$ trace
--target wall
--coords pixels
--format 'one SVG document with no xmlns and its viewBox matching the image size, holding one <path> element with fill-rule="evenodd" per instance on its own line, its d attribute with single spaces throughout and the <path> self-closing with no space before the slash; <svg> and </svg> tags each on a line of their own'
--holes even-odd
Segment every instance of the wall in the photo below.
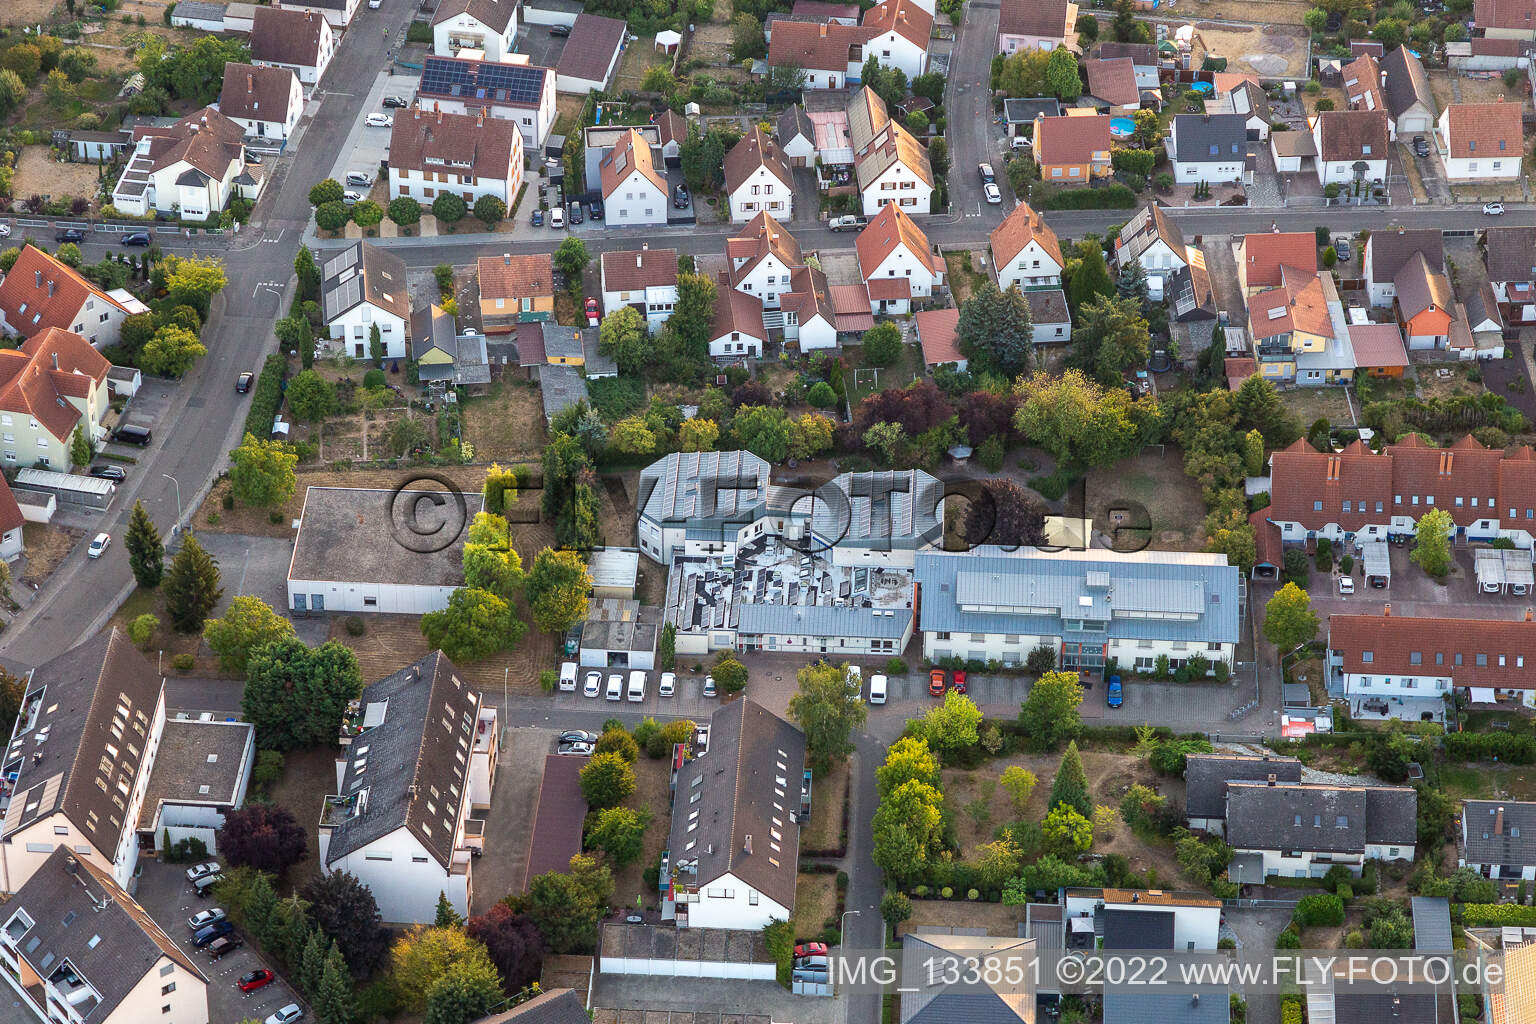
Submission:
<svg viewBox="0 0 1536 1024">
<path fill-rule="evenodd" d="M 370 584 L 296 580 L 288 580 L 288 609 L 315 611 L 313 596 L 319 594 L 323 599 L 323 612 L 336 611 L 418 615 L 445 609 L 455 587 L 443 586 L 422 586 L 407 584 Z M 296 594 L 304 597 L 304 609 L 299 609 L 295 603 Z M 366 603 L 371 598 L 374 603 Z"/>
<path fill-rule="evenodd" d="M 521 134 L 511 137 L 517 141 L 510 156 L 506 177 L 492 178 L 411 168 L 401 168 L 391 165 L 389 169 L 389 194 L 391 199 L 406 195 L 416 199 L 428 208 L 437 195 L 448 191 L 458 195 L 471 207 L 481 195 L 494 195 L 511 207 L 522 184 L 522 167 Z M 435 180 L 438 176 L 452 180 Z"/>
<path fill-rule="evenodd" d="M 732 223 L 744 223 L 750 221 L 760 212 L 766 211 L 777 220 L 784 222 L 791 220 L 793 215 L 793 187 L 781 181 L 765 167 L 760 166 L 731 193 L 729 205 Z"/>
<path fill-rule="evenodd" d="M 504 32 L 500 34 L 467 13 L 434 25 L 433 54 L 448 57 L 456 56 L 460 49 L 480 49 L 484 51 L 484 59 L 500 63 L 512 49 L 512 41 L 516 34 L 517 18 L 514 12 Z"/>
<path fill-rule="evenodd" d="M 1051 636 L 1017 635 L 1018 643 L 1008 643 L 1007 638 L 1015 634 L 982 634 L 980 640 L 972 633 L 951 633 L 948 639 L 940 639 L 940 632 L 923 631 L 924 656 L 935 661 L 950 657 L 959 657 L 968 660 L 1000 661 L 1006 665 L 1020 665 L 1032 649 L 1043 644 L 1059 651 L 1063 639 L 1061 635 Z M 1150 641 L 1109 639 L 1106 643 L 1105 658 L 1117 658 L 1121 666 L 1128 669 L 1145 662 L 1144 670 L 1150 670 L 1158 655 L 1167 655 L 1171 661 L 1179 661 L 1200 653 L 1213 663 L 1219 660 L 1231 663 L 1234 655 L 1234 644 L 1222 643 L 1212 649 L 1208 643 L 1199 641 Z"/>
<path fill-rule="evenodd" d="M 402 827 L 366 847 L 323 866 L 328 871 L 347 871 L 355 875 L 373 891 L 383 922 L 391 924 L 430 923 L 435 920 L 439 892 L 444 892 L 459 914 L 467 916 L 469 875 L 451 875 L 408 830 Z M 389 855 L 390 859 L 374 859 L 367 856 L 369 851 Z"/>
<path fill-rule="evenodd" d="M 669 206 L 668 195 L 641 174 L 631 174 L 628 179 L 620 183 L 611 195 L 605 198 L 605 223 L 609 225 L 625 226 L 634 225 L 666 225 Z"/>
<path fill-rule="evenodd" d="M 359 0 L 347 0 L 342 11 L 338 11 L 327 8 L 313 7 L 291 0 L 284 0 L 279 5 L 285 10 L 313 11 L 323 16 L 329 25 L 333 27 L 343 27 L 350 23 L 358 8 Z M 226 18 L 226 28 L 230 28 Z"/>
<path fill-rule="evenodd" d="M 602 957 L 600 970 L 606 974 L 757 980 L 775 980 L 776 968 L 774 964 L 747 963 L 695 960 L 668 960 L 645 958 L 624 958 Z"/>
<path fill-rule="evenodd" d="M 1181 183 L 1194 183 L 1203 181 L 1214 185 L 1226 182 L 1234 182 L 1242 176 L 1244 167 L 1242 162 L 1223 163 L 1182 161 L 1174 161 L 1173 165 L 1175 181 Z"/>
<path fill-rule="evenodd" d="M 403 359 L 407 357 L 406 340 L 407 323 L 404 318 L 364 302 L 330 322 L 330 338 L 333 344 L 323 345 L 330 352 L 344 349 L 355 358 L 368 356 L 372 324 L 379 324 L 386 359 Z"/>
<path fill-rule="evenodd" d="M 516 122 L 522 134 L 525 147 L 542 148 L 556 115 L 553 75 L 547 76 L 550 85 L 542 93 L 538 108 L 491 104 L 479 102 L 471 109 L 463 100 L 432 97 L 430 103 L 445 113 L 466 114 L 478 114 L 482 108 L 488 108 L 491 117 Z M 429 101 L 423 100 L 424 108 Z"/>
<path fill-rule="evenodd" d="M 699 887 L 698 901 L 686 903 L 688 925 L 689 929 L 714 928 L 738 930 L 759 930 L 774 919 L 788 920 L 792 915 L 790 911 L 767 896 L 753 890 L 744 882 L 726 873 L 708 884 Z M 710 897 L 710 892 L 731 893 L 730 898 Z M 754 896 L 758 900 L 754 906 L 750 901 Z"/>
<path fill-rule="evenodd" d="M 142 1024 L 147 1021 L 158 1021 L 173 1024 L 205 1024 L 209 1019 L 206 982 L 188 972 L 169 958 L 162 955 L 150 967 L 110 1016 L 102 1018 L 104 1024 Z M 162 989 L 172 983 L 176 984 L 173 992 L 163 994 Z M 168 966 L 173 969 L 162 977 L 161 971 Z M 161 1012 L 164 1006 L 170 1006 L 170 1013 Z"/>
<path fill-rule="evenodd" d="M 1262 854 L 1263 870 L 1266 876 L 1276 874 L 1293 878 L 1321 877 L 1334 866 L 1342 864 L 1357 878 L 1361 875 L 1363 854 L 1347 855 L 1343 854 L 1315 855 L 1309 851 L 1301 851 L 1299 857 L 1288 857 L 1278 850 L 1257 851 L 1234 847 L 1234 853 L 1256 852 Z M 1319 857 L 1328 856 L 1326 860 L 1314 860 L 1314 856 Z"/>
<path fill-rule="evenodd" d="M 862 213 L 873 218 L 885 204 L 895 202 L 904 213 L 915 216 L 922 216 L 930 214 L 932 189 L 902 163 L 895 163 L 883 175 L 862 189 Z M 887 183 L 895 187 L 883 188 Z"/>
<path fill-rule="evenodd" d="M 866 280 L 906 278 L 909 282 L 912 296 L 916 298 L 930 297 L 935 278 L 931 268 L 923 264 L 907 246 L 901 245 L 895 249 L 876 267 L 866 271 Z"/>
</svg>

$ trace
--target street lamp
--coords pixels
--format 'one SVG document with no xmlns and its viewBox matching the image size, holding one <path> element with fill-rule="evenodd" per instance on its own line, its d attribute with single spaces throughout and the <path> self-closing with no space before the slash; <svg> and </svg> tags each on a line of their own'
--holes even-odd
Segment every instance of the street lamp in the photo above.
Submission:
<svg viewBox="0 0 1536 1024">
<path fill-rule="evenodd" d="M 178 510 L 174 533 L 179 529 L 182 517 L 182 505 L 179 487 L 179 482 L 176 478 L 169 474 L 161 473 L 164 478 L 171 481 L 175 486 Z"/>
<path fill-rule="evenodd" d="M 841 915 L 839 928 L 841 939 L 840 946 L 846 948 L 847 944 L 846 929 L 846 920 L 849 915 L 860 915 L 861 911 L 857 909 L 847 910 Z"/>
</svg>

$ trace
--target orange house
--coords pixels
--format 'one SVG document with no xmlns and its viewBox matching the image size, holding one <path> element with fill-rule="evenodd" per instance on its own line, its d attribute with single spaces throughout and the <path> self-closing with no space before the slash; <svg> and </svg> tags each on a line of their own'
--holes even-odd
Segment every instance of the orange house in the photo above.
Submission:
<svg viewBox="0 0 1536 1024">
<path fill-rule="evenodd" d="M 1444 348 L 1449 339 L 1454 301 L 1449 280 L 1444 274 L 1430 267 L 1423 253 L 1417 251 L 1399 271 L 1395 278 L 1397 313 L 1409 350 Z"/>
<path fill-rule="evenodd" d="M 1110 116 L 1094 113 L 1070 114 L 1059 116 L 1037 115 L 1034 125 L 1034 151 L 1043 182 L 1054 184 L 1086 183 L 1092 178 L 1107 176 L 1110 172 Z"/>
</svg>

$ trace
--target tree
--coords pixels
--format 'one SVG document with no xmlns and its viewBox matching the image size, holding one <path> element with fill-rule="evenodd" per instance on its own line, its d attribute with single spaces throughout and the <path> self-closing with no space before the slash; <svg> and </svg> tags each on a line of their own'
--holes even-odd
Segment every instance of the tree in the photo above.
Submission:
<svg viewBox="0 0 1536 1024">
<path fill-rule="evenodd" d="M 861 439 L 866 447 L 879 453 L 884 463 L 889 466 L 894 466 L 900 454 L 906 449 L 905 429 L 900 422 L 881 421 L 873 424 L 863 433 Z"/>
<path fill-rule="evenodd" d="M 904 893 L 896 890 L 886 890 L 882 898 L 880 905 L 881 916 L 888 926 L 894 929 L 897 925 L 911 917 L 912 913 L 912 906 L 910 898 Z"/>
<path fill-rule="evenodd" d="M 1443 579 L 1450 571 L 1452 558 L 1451 554 L 1450 539 L 1455 528 L 1455 522 L 1445 509 L 1435 508 L 1421 516 L 1415 530 L 1415 546 L 1409 557 L 1427 574 L 1438 579 Z"/>
<path fill-rule="evenodd" d="M 888 367 L 900 358 L 903 342 L 900 330 L 894 322 L 885 321 L 866 331 L 862 339 L 862 351 L 867 362 L 876 367 Z"/>
<path fill-rule="evenodd" d="M 853 750 L 849 735 L 866 721 L 867 709 L 861 694 L 862 681 L 843 665 L 815 664 L 800 669 L 797 674 L 798 691 L 789 698 L 788 717 L 805 732 L 808 763 L 818 775 L 829 771 L 833 764 L 844 761 Z"/>
<path fill-rule="evenodd" d="M 1053 809 L 1064 804 L 1072 808 L 1085 818 L 1092 813 L 1092 804 L 1085 773 L 1075 740 L 1069 742 L 1052 783 L 1048 806 Z"/>
<path fill-rule="evenodd" d="M 317 1024 L 349 1024 L 355 1017 L 354 994 L 348 964 L 338 944 L 333 942 L 327 952 L 318 990 L 311 999 Z"/>
<path fill-rule="evenodd" d="M 429 927 L 417 926 L 397 940 L 391 950 L 392 969 L 391 974 L 404 1011 L 415 1013 L 425 1012 L 429 991 L 456 965 L 463 963 L 479 965 L 494 978 L 495 970 L 483 945 L 470 937 L 459 927 Z"/>
<path fill-rule="evenodd" d="M 255 726 L 261 748 L 282 751 L 334 743 L 348 704 L 362 693 L 362 675 L 356 655 L 346 646 L 334 640 L 312 649 L 292 636 L 283 637 L 252 650 L 246 663 L 247 680 L 242 707 L 245 719 Z"/>
<path fill-rule="evenodd" d="M 737 693 L 744 689 L 748 680 L 748 669 L 729 651 L 721 651 L 712 665 L 711 671 L 721 692 L 729 695 Z"/>
<path fill-rule="evenodd" d="M 344 187 L 334 179 L 327 178 L 311 187 L 308 194 L 308 199 L 311 206 L 317 207 L 334 202 L 341 202 L 344 197 Z"/>
<path fill-rule="evenodd" d="M 390 202 L 387 207 L 389 218 L 396 224 L 404 227 L 408 227 L 419 223 L 422 213 L 421 203 L 409 196 L 400 196 Z"/>
<path fill-rule="evenodd" d="M 270 642 L 295 635 L 293 625 L 288 619 L 278 614 L 260 598 L 244 595 L 234 598 L 224 617 L 207 621 L 204 627 L 204 638 L 213 652 L 219 656 L 221 669 L 227 672 L 244 675 L 250 654 L 253 650 Z"/>
<path fill-rule="evenodd" d="M 298 968 L 311 931 L 306 916 L 307 908 L 296 894 L 287 898 L 276 901 L 269 916 L 267 925 L 260 937 L 264 946 L 292 970 Z"/>
<path fill-rule="evenodd" d="M 650 352 L 650 342 L 643 317 L 634 306 L 624 305 L 603 317 L 599 330 L 599 349 L 602 354 L 615 359 L 620 373 L 631 374 L 640 372 L 648 360 Z"/>
<path fill-rule="evenodd" d="M 382 220 L 384 216 L 384 210 L 379 204 L 369 198 L 358 202 L 351 208 L 350 213 L 351 220 L 360 227 L 366 229 L 377 226 Z"/>
<path fill-rule="evenodd" d="M 155 269 L 155 274 L 164 274 L 164 284 L 169 302 L 173 307 L 187 305 L 196 310 L 201 321 L 206 322 L 210 309 L 212 297 L 227 285 L 227 277 L 221 261 L 214 257 L 186 257 L 167 255 Z"/>
<path fill-rule="evenodd" d="M 295 493 L 297 455 L 292 446 L 280 441 L 261 440 L 251 433 L 246 433 L 240 446 L 231 452 L 230 482 L 233 496 L 240 502 L 260 508 L 276 508 L 286 503 Z"/>
<path fill-rule="evenodd" d="M 1043 836 L 1048 846 L 1063 854 L 1084 854 L 1091 848 L 1093 839 L 1093 828 L 1089 819 L 1073 807 L 1065 804 L 1058 804 L 1051 809 L 1041 827 Z"/>
<path fill-rule="evenodd" d="M 1228 557 L 1229 563 L 1240 567 L 1245 574 L 1252 569 L 1257 557 L 1255 528 L 1248 520 L 1245 504 L 1240 501 L 1226 508 L 1214 508 L 1207 516 L 1205 526 L 1207 534 L 1206 551 L 1222 553 Z"/>
<path fill-rule="evenodd" d="M 1264 465 L 1264 439 L 1262 433 L 1256 429 L 1251 429 L 1243 437 L 1243 455 L 1245 472 L 1250 476 L 1262 476 Z"/>
<path fill-rule="evenodd" d="M 527 581 L 527 597 L 534 621 L 540 630 L 553 634 L 561 634 L 586 616 L 592 581 L 585 563 L 576 551 L 545 548 L 536 556 Z"/>
<path fill-rule="evenodd" d="M 388 931 L 383 928 L 377 904 L 371 890 L 355 876 L 345 870 L 314 874 L 302 887 L 301 894 L 309 906 L 309 918 L 314 927 L 334 941 L 355 977 L 367 977 L 381 961 L 388 948 Z"/>
<path fill-rule="evenodd" d="M 134 618 L 128 627 L 128 635 L 131 641 L 141 649 L 147 649 L 159 626 L 159 619 L 151 613 L 144 613 Z"/>
<path fill-rule="evenodd" d="M 627 763 L 634 764 L 639 756 L 639 744 L 636 737 L 615 722 L 604 730 L 593 746 L 593 755 L 610 752 L 619 754 Z"/>
<path fill-rule="evenodd" d="M 1034 773 L 1018 765 L 1006 768 L 1001 776 L 1000 781 L 1004 789 L 1008 794 L 1016 812 L 1022 815 L 1037 784 L 1037 778 Z"/>
<path fill-rule="evenodd" d="M 684 421 L 679 427 L 678 442 L 680 452 L 696 452 L 713 451 L 718 441 L 720 431 L 717 423 L 713 420 L 695 417 Z"/>
<path fill-rule="evenodd" d="M 219 834 L 220 854 L 233 865 L 244 865 L 281 875 L 290 867 L 307 858 L 307 832 L 290 810 L 275 804 L 252 802 L 241 808 L 226 812 L 224 825 Z"/>
<path fill-rule="evenodd" d="M 1102 247 L 1096 238 L 1089 238 L 1078 246 L 1080 263 L 1072 275 L 1069 286 L 1069 297 L 1073 311 L 1079 311 L 1095 298 L 1107 298 L 1116 295 L 1116 288 L 1109 275 Z"/>
<path fill-rule="evenodd" d="M 741 447 L 774 464 L 781 463 L 788 457 L 789 428 L 784 409 L 774 406 L 743 406 L 737 410 L 733 428 Z"/>
<path fill-rule="evenodd" d="M 540 979 L 544 952 L 544 942 L 533 922 L 527 915 L 514 912 L 505 902 L 496 902 L 484 915 L 471 916 L 466 926 L 467 934 L 484 945 L 491 961 L 500 974 L 503 991 L 513 994 Z"/>
<path fill-rule="evenodd" d="M 645 416 L 635 415 L 616 422 L 610 434 L 610 445 L 618 453 L 629 455 L 649 455 L 655 453 L 658 443 L 657 434 L 651 429 Z"/>
<path fill-rule="evenodd" d="M 311 930 L 304 945 L 297 974 L 298 989 L 312 999 L 318 992 L 320 983 L 323 975 L 325 958 L 332 944 L 326 936 L 317 930 Z"/>
<path fill-rule="evenodd" d="M 1020 433 L 1052 454 L 1061 465 L 1082 467 L 1107 465 L 1135 451 L 1140 444 L 1140 432 L 1131 417 L 1132 400 L 1123 388 L 1105 389 L 1076 369 L 1070 369 L 1057 376 L 1041 373 L 1020 382 L 1016 389 L 1021 401 L 1015 417 L 1015 427 Z"/>
<path fill-rule="evenodd" d="M 1328 15 L 1327 11 L 1321 7 L 1311 7 L 1303 14 L 1303 24 L 1315 35 L 1324 31 Z"/>
<path fill-rule="evenodd" d="M 1021 292 L 1014 286 L 1001 293 L 991 279 L 984 280 L 961 305 L 956 331 L 959 347 L 977 370 L 991 370 L 1011 378 L 1028 371 L 1034 361 L 1033 332 L 1029 306 Z"/>
<path fill-rule="evenodd" d="M 318 228 L 331 232 L 337 232 L 343 229 L 350 219 L 351 215 L 349 208 L 341 201 L 323 203 L 315 209 L 315 221 Z"/>
<path fill-rule="evenodd" d="M 468 214 L 468 207 L 464 199 L 456 193 L 442 191 L 437 195 L 432 204 L 433 215 L 440 222 L 452 225 L 463 219 Z"/>
<path fill-rule="evenodd" d="M 1020 50 L 1004 59 L 998 79 L 998 87 L 1006 96 L 1020 98 L 1046 95 L 1050 88 L 1047 73 L 1050 55 L 1049 51 L 1034 49 Z"/>
<path fill-rule="evenodd" d="M 9 48 L 0 58 L 0 66 L 16 74 L 23 83 L 29 83 L 37 77 L 41 68 L 41 53 L 37 46 L 29 43 L 20 43 Z"/>
<path fill-rule="evenodd" d="M 877 792 L 882 799 L 908 781 L 915 781 L 937 789 L 941 780 L 941 770 L 938 760 L 931 751 L 927 739 L 921 737 L 907 736 L 897 740 L 888 750 L 885 763 L 876 769 Z"/>
<path fill-rule="evenodd" d="M 159 376 L 180 378 L 207 352 L 194 332 L 172 325 L 167 325 L 158 329 L 140 353 L 140 367 L 147 372 Z"/>
<path fill-rule="evenodd" d="M 643 839 L 647 824 L 646 817 L 634 809 L 622 807 L 609 807 L 597 813 L 586 834 L 586 845 L 590 848 L 602 850 L 618 868 L 627 866 L 639 858 L 642 852 Z"/>
<path fill-rule="evenodd" d="M 943 850 L 943 797 L 937 788 L 915 780 L 903 783 L 885 795 L 872 818 L 873 847 L 872 858 L 891 884 L 904 888 L 926 875 L 930 861 Z"/>
<path fill-rule="evenodd" d="M 813 413 L 806 413 L 789 422 L 788 454 L 790 458 L 799 460 L 812 458 L 832 447 L 834 438 L 835 428 L 832 420 L 824 415 Z"/>
<path fill-rule="evenodd" d="M 465 587 L 454 591 L 445 609 L 422 615 L 421 628 L 430 645 L 441 650 L 455 662 L 472 662 L 482 660 L 500 650 L 511 648 L 520 640 L 527 625 L 514 616 L 508 602 L 496 594 L 483 590 Z"/>
<path fill-rule="evenodd" d="M 461 926 L 465 921 L 448 899 L 445 891 L 440 890 L 439 897 L 436 905 L 434 926 L 440 928 L 444 927 L 455 928 Z"/>
<path fill-rule="evenodd" d="M 160 584 L 163 574 L 164 545 L 158 531 L 140 502 L 136 500 L 129 521 L 125 542 L 129 557 L 130 566 L 137 584 L 144 588 L 153 588 Z"/>
<path fill-rule="evenodd" d="M 568 280 L 578 280 L 591 259 L 583 240 L 574 236 L 567 236 L 554 253 L 553 260 L 555 267 L 565 274 Z"/>
<path fill-rule="evenodd" d="M 1149 300 L 1149 288 L 1145 271 L 1139 259 L 1128 259 L 1124 261 L 1115 283 L 1116 294 L 1122 299 L 1132 299 L 1140 306 L 1144 306 Z"/>
<path fill-rule="evenodd" d="M 469 524 L 461 563 L 464 571 L 466 586 L 490 592 L 509 602 L 514 601 L 525 579 L 520 556 L 511 543 L 509 524 L 503 516 L 485 512 L 476 514 Z"/>
<path fill-rule="evenodd" d="M 13 728 L 22 706 L 27 686 L 24 681 L 3 667 L 0 667 L 0 727 L 9 730 Z"/>
<path fill-rule="evenodd" d="M 1009 547 L 1046 545 L 1045 522 L 1046 508 L 1036 496 L 1009 479 L 1000 477 L 984 481 L 980 496 L 968 504 L 961 525 L 961 535 L 966 543 L 973 546 L 985 544 Z"/>
<path fill-rule="evenodd" d="M 194 535 L 188 534 L 173 560 L 165 579 L 166 610 L 173 626 L 179 631 L 190 633 L 200 631 L 204 622 L 222 596 L 222 591 L 217 563 L 197 541 Z"/>
<path fill-rule="evenodd" d="M 711 364 L 708 349 L 717 293 L 716 283 L 711 277 L 695 273 L 679 273 L 678 278 L 678 298 L 673 314 L 667 321 L 660 347 L 668 352 L 675 376 L 695 375 Z"/>
<path fill-rule="evenodd" d="M 591 807 L 599 809 L 613 807 L 619 804 L 633 793 L 636 787 L 634 770 L 630 763 L 617 753 L 605 752 L 593 756 L 580 772 L 580 784 L 587 802 Z"/>
<path fill-rule="evenodd" d="M 368 349 L 370 361 L 377 366 L 382 364 L 386 351 L 382 339 L 379 324 L 374 322 L 370 327 Z M 365 383 L 368 376 L 365 375 Z"/>
<path fill-rule="evenodd" d="M 1069 48 L 1059 47 L 1051 52 L 1046 69 L 1046 79 L 1051 92 L 1064 102 L 1071 103 L 1082 94 L 1082 82 L 1076 57 Z"/>
<path fill-rule="evenodd" d="M 1315 639 L 1319 624 L 1318 618 L 1311 608 L 1309 595 L 1293 582 L 1287 582 L 1268 600 L 1263 628 L 1264 637 L 1283 655 Z"/>
<path fill-rule="evenodd" d="M 473 212 L 476 219 L 482 222 L 488 232 L 494 229 L 496 224 L 505 218 L 507 210 L 505 202 L 498 197 L 487 193 L 477 198 L 473 207 Z"/>
<path fill-rule="evenodd" d="M 1044 749 L 1053 749 L 1061 740 L 1073 738 L 1082 729 L 1079 709 L 1084 695 L 1076 673 L 1068 671 L 1047 671 L 1034 682 L 1022 704 L 1019 719 L 1025 735 L 1030 736 Z"/>
<path fill-rule="evenodd" d="M 737 14 L 732 22 L 731 60 L 738 62 L 767 56 L 767 46 L 761 21 L 751 13 L 743 12 Z"/>
<path fill-rule="evenodd" d="M 312 252 L 307 245 L 302 245 L 294 260 L 294 268 L 299 284 L 299 297 L 303 300 L 318 300 L 321 275 Z M 310 204 L 315 205 L 312 195 Z M 336 188 L 340 189 L 339 183 Z"/>
<path fill-rule="evenodd" d="M 1262 435 L 1267 449 L 1277 450 L 1288 446 L 1301 436 L 1301 424 L 1295 414 L 1287 408 L 1270 380 L 1254 373 L 1241 385 L 1236 396 L 1237 427 L 1242 430 L 1257 429 Z"/>
<path fill-rule="evenodd" d="M 1149 352 L 1149 329 L 1147 320 L 1142 317 L 1135 300 L 1096 296 L 1077 308 L 1079 322 L 1074 329 L 1069 360 L 1077 368 L 1094 374 L 1099 383 L 1109 389 L 1122 386 L 1126 370 L 1146 364 Z M 1073 283 L 1075 288 L 1079 278 L 1074 276 Z"/>
<path fill-rule="evenodd" d="M 1395 18 L 1382 18 L 1377 20 L 1371 31 L 1371 35 L 1374 40 L 1381 43 L 1385 50 L 1389 52 L 1404 43 L 1407 31 L 1407 24 L 1403 20 Z"/>
<path fill-rule="evenodd" d="M 502 1000 L 503 995 L 496 970 L 488 961 L 456 962 L 434 983 L 427 995 L 425 1024 L 468 1024 L 483 1017 Z"/>
<path fill-rule="evenodd" d="M 598 926 L 613 895 L 611 870 L 588 855 L 577 855 L 571 858 L 568 872 L 549 872 L 534 877 L 530 882 L 526 895 L 514 899 L 512 909 L 526 913 L 543 937 L 550 953 L 563 954 L 593 949 L 596 943 Z"/>
<path fill-rule="evenodd" d="M 930 708 L 924 719 L 924 732 L 930 744 L 944 754 L 953 755 L 974 747 L 979 741 L 979 728 L 984 715 L 971 698 L 950 688 L 941 704 Z"/>
</svg>

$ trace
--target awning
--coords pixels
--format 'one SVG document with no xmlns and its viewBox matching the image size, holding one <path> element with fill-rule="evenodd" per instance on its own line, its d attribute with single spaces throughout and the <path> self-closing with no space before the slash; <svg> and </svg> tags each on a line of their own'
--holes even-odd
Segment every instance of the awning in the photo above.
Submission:
<svg viewBox="0 0 1536 1024">
<path fill-rule="evenodd" d="M 1492 688 L 1470 687 L 1470 698 L 1473 703 L 1496 703 L 1495 691 Z"/>
</svg>

